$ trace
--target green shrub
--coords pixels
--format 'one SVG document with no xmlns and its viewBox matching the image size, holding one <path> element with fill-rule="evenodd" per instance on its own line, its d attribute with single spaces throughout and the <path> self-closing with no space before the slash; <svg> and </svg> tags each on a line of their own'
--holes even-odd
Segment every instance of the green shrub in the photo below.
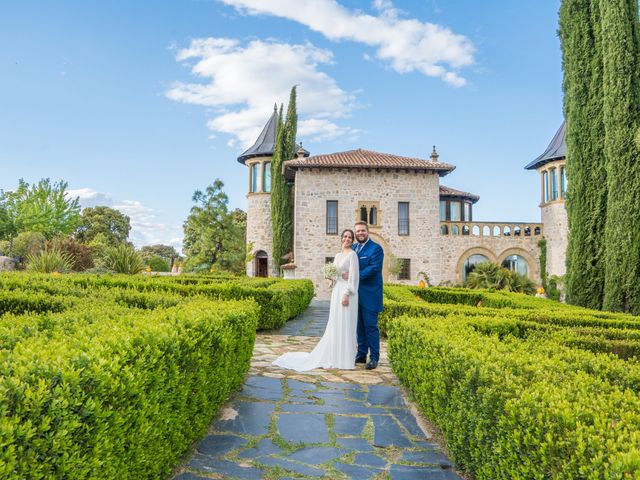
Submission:
<svg viewBox="0 0 640 480">
<path fill-rule="evenodd" d="M 71 270 L 76 272 L 80 272 L 94 267 L 94 253 L 92 248 L 79 242 L 72 237 L 66 236 L 58 236 L 47 242 L 47 245 L 57 249 L 73 258 L 73 263 Z"/>
<path fill-rule="evenodd" d="M 150 311 L 132 310 L 108 304 L 89 304 L 61 314 L 49 314 L 49 321 L 35 323 L 33 329 L 15 328 L 13 322 L 0 324 L 0 341 L 12 341 L 12 350 L 3 358 L 0 405 L 3 416 L 2 435 L 3 448 L 0 454 L 0 478 L 63 478 L 67 479 L 110 478 L 151 479 L 164 478 L 192 443 L 204 434 L 214 414 L 230 393 L 240 385 L 249 366 L 254 341 L 258 310 L 253 302 L 217 302 L 194 300 L 175 307 Z M 13 318 L 16 322 L 34 322 L 38 317 L 26 315 Z"/>
<path fill-rule="evenodd" d="M 128 274 L 135 274 L 139 273 L 143 270 L 144 266 L 142 259 L 132 246 L 125 244 L 121 244 L 114 247 L 106 247 L 100 259 L 99 266 L 115 273 Z"/>
<path fill-rule="evenodd" d="M 24 259 L 31 255 L 35 255 L 44 248 L 46 240 L 45 236 L 39 232 L 21 232 L 14 238 L 13 242 L 12 255 L 19 258 Z"/>
<path fill-rule="evenodd" d="M 517 292 L 532 295 L 535 293 L 535 284 L 525 276 L 502 267 L 496 263 L 488 262 L 482 262 L 475 265 L 474 269 L 470 272 L 464 285 L 466 288 L 477 289 L 487 289 L 504 290 L 512 292 Z"/>
<path fill-rule="evenodd" d="M 65 273 L 70 271 L 73 265 L 74 261 L 73 257 L 67 253 L 63 252 L 56 247 L 46 247 L 36 253 L 28 255 L 26 259 L 26 270 L 35 273 L 51 273 L 56 272 L 61 273 Z"/>
<path fill-rule="evenodd" d="M 169 272 L 170 268 L 168 262 L 163 259 L 162 257 L 158 256 L 152 256 L 144 261 L 148 267 L 150 267 L 152 271 L 157 272 Z"/>
</svg>

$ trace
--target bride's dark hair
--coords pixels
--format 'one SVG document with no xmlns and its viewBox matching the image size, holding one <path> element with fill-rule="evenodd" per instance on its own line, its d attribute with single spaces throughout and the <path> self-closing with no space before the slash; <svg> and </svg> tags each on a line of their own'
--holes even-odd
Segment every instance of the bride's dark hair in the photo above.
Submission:
<svg viewBox="0 0 640 480">
<path fill-rule="evenodd" d="M 355 241 L 355 235 L 353 231 L 354 230 L 348 229 L 344 229 L 341 234 L 340 238 L 342 238 L 346 232 L 348 232 L 352 235 L 351 236 L 352 241 Z"/>
</svg>

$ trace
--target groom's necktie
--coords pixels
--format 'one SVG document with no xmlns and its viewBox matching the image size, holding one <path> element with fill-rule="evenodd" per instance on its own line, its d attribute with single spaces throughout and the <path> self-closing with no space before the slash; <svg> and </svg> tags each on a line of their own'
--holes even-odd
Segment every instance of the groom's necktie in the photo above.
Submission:
<svg viewBox="0 0 640 480">
<path fill-rule="evenodd" d="M 356 247 L 356 253 L 359 254 L 362 249 L 363 245 L 363 244 L 358 243 L 358 245 Z"/>
</svg>

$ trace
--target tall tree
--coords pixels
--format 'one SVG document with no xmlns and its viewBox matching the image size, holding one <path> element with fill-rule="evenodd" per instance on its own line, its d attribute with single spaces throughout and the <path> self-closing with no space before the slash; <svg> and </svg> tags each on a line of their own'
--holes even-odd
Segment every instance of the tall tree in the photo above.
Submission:
<svg viewBox="0 0 640 480">
<path fill-rule="evenodd" d="M 204 193 L 198 190 L 193 194 L 193 201 L 197 204 L 192 207 L 189 215 L 183 226 L 184 234 L 183 250 L 187 257 L 186 265 L 189 270 L 201 266 L 212 267 L 241 274 L 245 272 L 245 232 L 240 224 L 234 220 L 234 213 L 230 213 L 228 209 L 228 197 L 223 191 L 224 183 L 217 178 L 213 184 L 207 187 Z"/>
<path fill-rule="evenodd" d="M 285 179 L 282 169 L 283 162 L 294 158 L 296 151 L 297 119 L 296 101 L 296 86 L 291 89 L 286 119 L 282 122 L 282 106 L 280 110 L 276 140 L 272 162 L 272 187 L 271 200 L 273 243 L 273 261 L 278 271 L 283 261 L 282 257 L 293 250 L 293 208 L 292 189 Z"/>
<path fill-rule="evenodd" d="M 127 241 L 131 227 L 130 222 L 130 218 L 116 209 L 105 206 L 99 206 L 86 208 L 82 212 L 82 216 L 81 223 L 75 234 L 76 238 L 81 242 L 87 244 L 92 242 L 98 236 L 102 236 L 102 242 L 110 246 L 115 246 Z"/>
<path fill-rule="evenodd" d="M 604 294 L 604 228 L 606 212 L 607 188 L 603 146 L 604 128 L 602 109 L 602 46 L 599 34 L 600 24 L 599 0 L 564 0 L 561 5 L 559 30 L 562 46 L 564 105 L 564 112 L 566 121 L 567 171 L 569 181 L 566 204 L 569 227 L 569 239 L 567 251 L 567 302 L 591 308 L 601 308 Z"/>
<path fill-rule="evenodd" d="M 606 262 L 604 309 L 640 314 L 640 191 L 640 149 L 637 141 L 640 124 L 640 32 L 637 0 L 599 0 L 602 17 L 602 35 L 604 77 L 603 86 L 604 98 L 605 152 L 608 190 L 607 211 L 605 228 Z"/>
<path fill-rule="evenodd" d="M 31 186 L 21 178 L 16 190 L 5 192 L 0 190 L 0 208 L 3 212 L 0 216 L 0 229 L 5 239 L 11 242 L 17 233 L 29 231 L 41 233 L 48 239 L 58 235 L 63 235 L 72 233 L 80 222 L 80 207 L 78 198 L 70 198 L 67 193 L 67 183 L 63 181 L 52 183 L 48 177 Z"/>
</svg>

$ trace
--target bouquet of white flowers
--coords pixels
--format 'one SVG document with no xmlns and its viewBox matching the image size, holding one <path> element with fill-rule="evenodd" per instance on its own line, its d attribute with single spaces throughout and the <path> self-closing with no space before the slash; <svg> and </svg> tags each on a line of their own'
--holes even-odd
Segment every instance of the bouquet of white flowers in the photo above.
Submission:
<svg viewBox="0 0 640 480">
<path fill-rule="evenodd" d="M 332 288 L 337 279 L 338 275 L 338 269 L 336 265 L 332 263 L 326 263 L 322 268 L 322 273 L 325 279 L 331 280 L 331 286 Z"/>
</svg>

